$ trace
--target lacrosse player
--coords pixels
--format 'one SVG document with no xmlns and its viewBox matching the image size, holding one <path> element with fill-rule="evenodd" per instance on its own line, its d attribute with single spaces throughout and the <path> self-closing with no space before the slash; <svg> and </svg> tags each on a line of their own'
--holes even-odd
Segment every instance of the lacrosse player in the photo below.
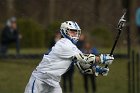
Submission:
<svg viewBox="0 0 140 93">
<path fill-rule="evenodd" d="M 92 74 L 95 72 L 96 77 L 97 76 L 100 74 L 104 76 L 105 76 L 108 74 L 109 68 L 106 68 L 100 67 L 96 64 L 105 64 L 110 65 L 114 59 L 113 55 L 109 56 L 109 54 L 102 54 L 98 56 L 96 56 L 92 54 L 84 54 L 77 48 L 75 44 L 76 44 L 80 36 L 81 32 L 81 30 L 77 23 L 72 21 L 67 21 L 63 23 L 62 23 L 60 28 L 60 32 L 62 36 L 62 38 L 58 41 L 56 43 L 52 48 L 49 54 L 44 54 L 42 61 L 40 63 L 32 73 L 32 74 L 28 83 L 25 89 L 25 92 L 23 93 L 62 93 L 62 90 L 59 84 L 62 74 L 64 74 L 68 69 L 73 60 L 82 73 L 91 74 Z"/>
</svg>

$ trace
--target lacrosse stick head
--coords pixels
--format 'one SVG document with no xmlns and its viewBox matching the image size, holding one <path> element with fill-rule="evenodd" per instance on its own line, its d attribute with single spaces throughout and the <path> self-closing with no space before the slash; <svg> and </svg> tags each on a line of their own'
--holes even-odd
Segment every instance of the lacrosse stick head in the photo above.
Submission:
<svg viewBox="0 0 140 93">
<path fill-rule="evenodd" d="M 118 30 L 122 30 L 122 29 L 125 25 L 126 24 L 126 20 L 125 15 L 126 17 L 126 10 L 123 15 L 120 19 L 118 23 L 117 28 Z"/>
</svg>

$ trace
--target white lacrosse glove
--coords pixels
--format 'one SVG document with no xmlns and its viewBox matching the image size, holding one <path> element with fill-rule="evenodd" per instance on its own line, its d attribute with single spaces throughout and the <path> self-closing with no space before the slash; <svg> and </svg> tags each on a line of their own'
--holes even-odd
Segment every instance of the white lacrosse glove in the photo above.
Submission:
<svg viewBox="0 0 140 93">
<path fill-rule="evenodd" d="M 100 62 L 103 64 L 107 64 L 108 65 L 112 64 L 112 63 L 114 59 L 113 54 L 111 57 L 110 54 L 101 54 L 100 57 Z"/>
<path fill-rule="evenodd" d="M 97 66 L 94 68 L 92 69 L 95 69 L 95 76 L 102 75 L 103 76 L 107 76 L 109 71 L 109 68 L 99 67 L 101 66 Z"/>
<path fill-rule="evenodd" d="M 87 64 L 92 63 L 90 64 L 95 63 L 96 57 L 95 55 L 91 54 L 78 54 L 74 56 L 73 59 L 77 61 L 83 62 L 83 63 Z"/>
</svg>

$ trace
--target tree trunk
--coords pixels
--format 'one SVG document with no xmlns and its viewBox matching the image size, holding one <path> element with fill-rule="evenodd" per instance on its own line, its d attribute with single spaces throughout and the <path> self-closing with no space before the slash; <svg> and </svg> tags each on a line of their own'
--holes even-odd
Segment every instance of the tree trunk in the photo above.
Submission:
<svg viewBox="0 0 140 93">
<path fill-rule="evenodd" d="M 14 0 L 7 0 L 7 13 L 8 17 L 14 16 Z"/>
<path fill-rule="evenodd" d="M 54 20 L 55 7 L 55 0 L 50 0 L 49 9 L 50 7 L 49 12 L 50 10 L 49 14 L 49 18 L 51 24 Z"/>
<path fill-rule="evenodd" d="M 95 0 L 95 5 L 94 3 L 95 9 L 94 7 L 95 11 L 95 15 L 99 18 L 97 18 L 95 20 L 98 25 L 99 21 L 100 15 L 100 11 L 99 7 L 100 9 L 100 4 L 101 0 Z"/>
</svg>

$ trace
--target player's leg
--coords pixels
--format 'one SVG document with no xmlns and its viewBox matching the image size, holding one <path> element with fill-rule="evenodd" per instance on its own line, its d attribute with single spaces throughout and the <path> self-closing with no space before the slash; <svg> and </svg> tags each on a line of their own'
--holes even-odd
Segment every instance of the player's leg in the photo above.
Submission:
<svg viewBox="0 0 140 93">
<path fill-rule="evenodd" d="M 34 85 L 35 81 L 35 78 L 31 77 L 30 78 L 28 84 L 26 86 L 24 93 L 32 93 L 32 89 Z"/>
<path fill-rule="evenodd" d="M 7 54 L 8 46 L 7 44 L 1 44 L 0 50 L 0 54 L 5 55 Z"/>
<path fill-rule="evenodd" d="M 88 93 L 88 75 L 85 74 L 83 75 L 84 79 L 84 83 L 85 93 Z"/>
<path fill-rule="evenodd" d="M 67 83 L 66 85 L 67 81 L 66 77 L 67 77 L 65 73 L 62 77 L 63 83 L 63 91 L 66 92 L 67 92 Z"/>
<path fill-rule="evenodd" d="M 73 93 L 73 74 L 71 73 L 68 78 L 70 79 L 68 79 L 69 81 L 69 85 L 70 93 Z"/>
<path fill-rule="evenodd" d="M 61 89 L 60 85 L 57 87 L 50 87 L 49 90 L 50 88 L 49 92 L 46 93 L 62 93 L 62 89 Z"/>
<path fill-rule="evenodd" d="M 96 79 L 95 75 L 93 75 L 95 76 L 91 75 L 89 76 L 91 81 L 92 87 L 92 93 L 95 93 L 96 91 Z"/>
<path fill-rule="evenodd" d="M 20 39 L 18 38 L 17 37 L 15 41 L 16 45 L 16 51 L 18 55 L 20 52 Z"/>
<path fill-rule="evenodd" d="M 48 93 L 49 89 L 49 86 L 45 83 L 31 76 L 31 77 L 28 84 L 27 85 L 25 89 L 25 92 L 23 93 Z"/>
</svg>

